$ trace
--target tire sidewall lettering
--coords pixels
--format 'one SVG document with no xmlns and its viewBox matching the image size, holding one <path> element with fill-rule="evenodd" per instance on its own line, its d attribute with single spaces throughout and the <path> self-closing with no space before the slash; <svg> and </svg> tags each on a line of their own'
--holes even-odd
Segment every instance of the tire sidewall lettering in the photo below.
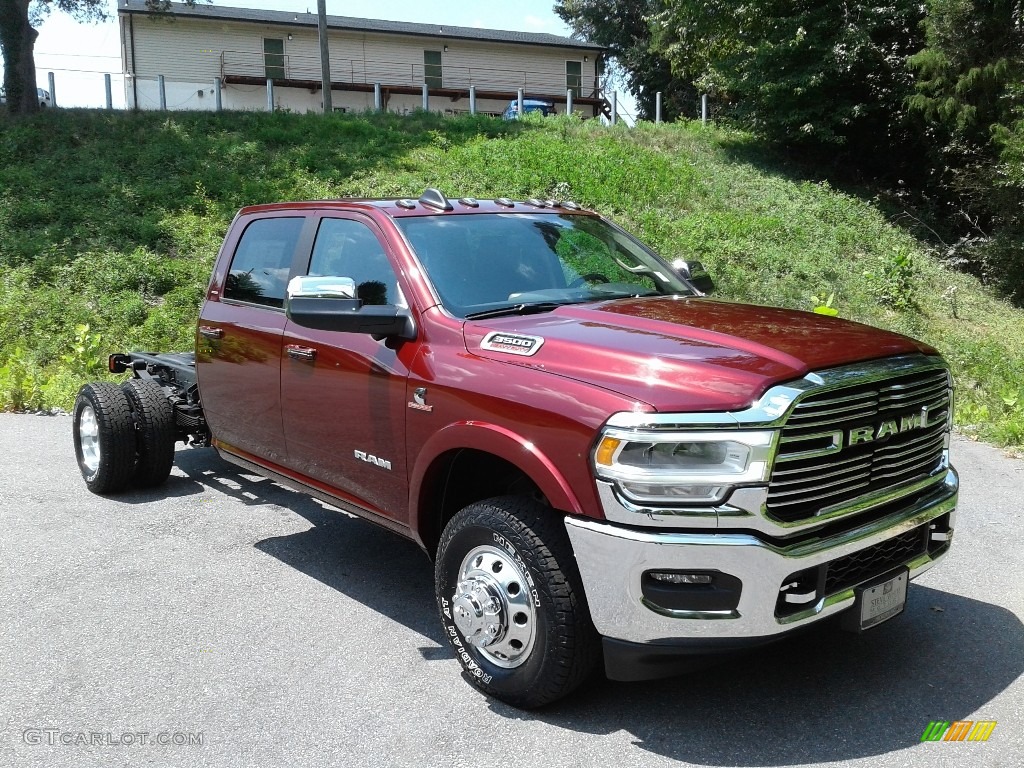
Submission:
<svg viewBox="0 0 1024 768">
<path fill-rule="evenodd" d="M 449 639 L 455 651 L 456 656 L 467 673 L 478 679 L 484 684 L 489 684 L 493 681 L 493 676 L 485 672 L 470 654 L 457 629 L 454 624 L 450 624 L 443 622 Z"/>
<path fill-rule="evenodd" d="M 515 547 L 503 536 L 496 532 L 492 532 L 494 543 L 499 546 L 511 555 L 516 562 L 527 581 L 532 600 L 536 608 L 541 608 L 540 596 L 530 569 Z"/>
</svg>

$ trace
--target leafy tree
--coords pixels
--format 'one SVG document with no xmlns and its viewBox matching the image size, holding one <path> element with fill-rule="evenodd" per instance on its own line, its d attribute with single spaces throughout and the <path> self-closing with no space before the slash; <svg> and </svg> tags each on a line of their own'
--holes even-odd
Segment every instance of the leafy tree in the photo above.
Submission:
<svg viewBox="0 0 1024 768">
<path fill-rule="evenodd" d="M 1003 284 L 1018 301 L 1024 298 L 1020 277 L 1024 261 L 1024 87 L 1024 2 L 1020 0 L 928 0 L 928 13 L 924 26 L 927 44 L 908 61 L 918 76 L 915 93 L 909 101 L 912 110 L 927 123 L 931 145 L 934 182 L 942 187 L 958 215 L 952 219 L 964 225 L 954 253 L 981 274 Z"/>
<path fill-rule="evenodd" d="M 1012 87 L 1024 74 L 1024 3 L 1019 0 L 927 0 L 928 12 L 924 24 L 927 45 L 908 60 L 918 74 L 916 93 L 909 102 L 933 126 L 939 129 L 947 140 L 959 140 L 978 145 L 991 145 L 993 125 L 1009 126 L 1017 100 L 1012 97 Z"/>
<path fill-rule="evenodd" d="M 683 115 L 694 115 L 697 93 L 692 83 L 674 74 L 669 60 L 658 51 L 652 50 L 649 18 L 661 8 L 662 0 L 556 0 L 554 10 L 578 35 L 606 47 L 614 61 L 615 74 L 623 80 L 626 88 L 635 95 L 641 119 L 653 119 L 656 112 L 656 93 L 661 92 L 663 117 L 668 121 Z"/>
<path fill-rule="evenodd" d="M 96 21 L 105 18 L 103 10 L 104 0 L 0 0 L 0 46 L 4 61 L 4 83 L 8 109 L 12 114 L 36 112 L 39 106 L 36 90 L 36 74 L 33 54 L 35 41 L 38 33 L 35 29 L 53 9 L 63 11 L 82 21 Z"/>
<path fill-rule="evenodd" d="M 12 114 L 35 113 L 39 107 L 34 59 L 34 46 L 38 33 L 36 29 L 54 9 L 66 13 L 80 21 L 103 21 L 107 15 L 104 10 L 106 0 L 0 0 L 0 49 L 4 62 L 4 84 L 8 109 Z M 147 5 L 157 10 L 169 10 L 171 0 L 147 0 Z M 197 0 L 182 0 L 191 6 Z"/>
<path fill-rule="evenodd" d="M 787 144 L 823 147 L 846 146 L 851 154 L 895 159 L 910 139 L 901 120 L 904 100 L 912 91 L 912 77 L 905 67 L 905 58 L 922 46 L 921 7 L 915 0 L 878 0 L 871 2 L 820 0 L 752 0 L 743 4 L 724 0 L 665 0 L 663 10 L 652 19 L 655 47 L 672 62 L 674 73 L 682 79 L 696 81 L 701 89 L 714 93 L 736 118 L 762 135 Z"/>
</svg>

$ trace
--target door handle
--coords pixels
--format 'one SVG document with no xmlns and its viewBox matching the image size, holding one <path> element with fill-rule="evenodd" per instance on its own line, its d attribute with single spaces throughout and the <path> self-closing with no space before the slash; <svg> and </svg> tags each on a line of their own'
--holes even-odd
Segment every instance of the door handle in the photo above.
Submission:
<svg viewBox="0 0 1024 768">
<path fill-rule="evenodd" d="M 294 345 L 286 345 L 287 355 L 295 360 L 313 361 L 316 356 L 316 349 Z"/>
<path fill-rule="evenodd" d="M 199 326 L 199 333 L 203 336 L 212 339 L 219 339 L 223 337 L 223 330 L 220 328 L 209 326 Z"/>
</svg>

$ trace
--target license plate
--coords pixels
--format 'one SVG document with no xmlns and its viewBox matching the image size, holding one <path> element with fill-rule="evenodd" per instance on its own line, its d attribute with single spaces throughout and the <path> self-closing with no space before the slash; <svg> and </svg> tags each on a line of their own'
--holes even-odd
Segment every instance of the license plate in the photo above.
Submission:
<svg viewBox="0 0 1024 768">
<path fill-rule="evenodd" d="M 857 600 L 860 606 L 860 630 L 868 629 L 900 614 L 905 607 L 909 575 L 907 569 L 874 585 L 862 587 L 857 590 Z"/>
</svg>

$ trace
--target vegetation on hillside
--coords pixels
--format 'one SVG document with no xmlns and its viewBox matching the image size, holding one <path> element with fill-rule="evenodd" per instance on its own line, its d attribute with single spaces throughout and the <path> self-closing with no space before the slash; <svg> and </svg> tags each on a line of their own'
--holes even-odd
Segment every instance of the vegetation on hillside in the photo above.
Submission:
<svg viewBox="0 0 1024 768">
<path fill-rule="evenodd" d="M 81 381 L 102 376 L 106 353 L 126 349 L 189 350 L 199 303 L 223 233 L 239 206 L 273 200 L 351 196 L 418 196 L 425 186 L 436 186 L 453 195 L 569 198 L 607 214 L 667 256 L 701 260 L 716 277 L 722 297 L 809 310 L 828 301 L 844 317 L 890 328 L 927 340 L 945 353 L 958 378 L 957 416 L 963 428 L 1002 444 L 1024 444 L 1024 314 L 984 292 L 973 278 L 944 268 L 920 243 L 888 221 L 872 202 L 777 169 L 749 134 L 685 124 L 610 128 L 565 117 L 505 123 L 484 117 L 447 118 L 423 113 L 412 115 L 171 114 L 56 111 L 0 125 L 0 409 L 68 408 Z"/>
<path fill-rule="evenodd" d="M 652 118 L 655 91 L 663 91 L 666 117 L 696 116 L 696 93 L 710 93 L 717 119 L 751 131 L 763 140 L 810 158 L 834 178 L 870 179 L 873 185 L 898 190 L 902 206 L 910 209 L 921 235 L 942 248 L 945 258 L 993 285 L 1017 304 L 1024 307 L 1024 161 L 1024 0 L 800 0 L 556 0 L 555 11 L 579 34 L 608 47 L 629 89 L 644 96 L 637 102 L 643 117 Z"/>
</svg>

